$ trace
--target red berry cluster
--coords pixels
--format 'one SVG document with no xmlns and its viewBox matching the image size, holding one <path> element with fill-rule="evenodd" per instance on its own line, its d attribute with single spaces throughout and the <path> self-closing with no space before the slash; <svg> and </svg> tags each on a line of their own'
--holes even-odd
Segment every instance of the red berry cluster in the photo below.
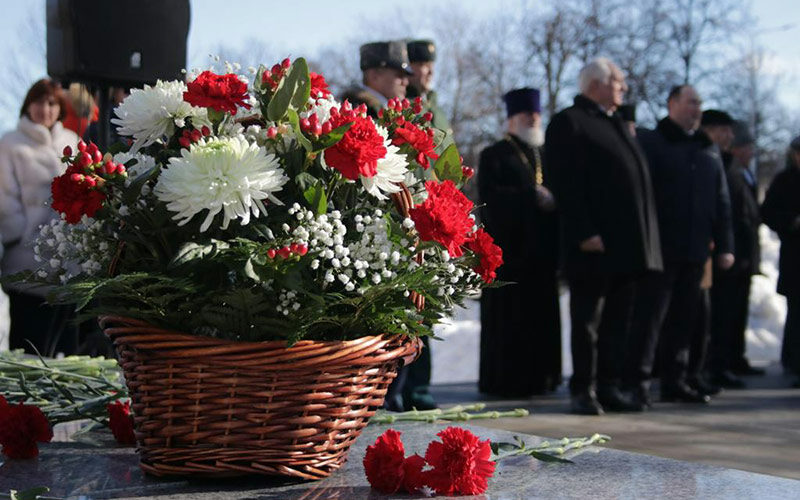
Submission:
<svg viewBox="0 0 800 500">
<path fill-rule="evenodd" d="M 76 172 L 70 175 L 74 181 L 88 182 L 89 186 L 94 187 L 100 180 L 100 185 L 104 181 L 97 176 L 99 175 L 111 176 L 116 175 L 122 175 L 126 173 L 126 167 L 121 163 L 114 163 L 109 156 L 104 162 L 104 157 L 97 146 L 91 142 L 88 145 L 82 140 L 77 143 L 78 154 L 72 159 L 72 148 L 68 146 L 63 149 L 64 161 L 72 167 L 74 172 L 77 168 L 84 173 Z M 79 180 L 76 176 L 80 176 Z"/>
<path fill-rule="evenodd" d="M 276 64 L 262 72 L 262 85 L 268 86 L 270 91 L 275 91 L 283 77 L 285 76 L 287 71 L 291 66 L 291 62 L 289 58 L 285 58 L 280 64 Z"/>
<path fill-rule="evenodd" d="M 299 123 L 301 129 L 304 133 L 318 137 L 321 135 L 330 133 L 332 129 L 332 125 L 330 121 L 320 124 L 316 114 L 312 113 L 306 118 L 302 118 Z"/>
<path fill-rule="evenodd" d="M 304 244 L 297 243 L 293 243 L 290 245 L 276 249 L 272 248 L 267 251 L 267 255 L 270 259 L 274 259 L 276 256 L 286 260 L 293 255 L 300 256 L 306 255 L 308 251 L 308 247 Z"/>
<path fill-rule="evenodd" d="M 468 179 L 472 178 L 475 172 L 473 168 L 465 165 L 462 165 L 462 174 L 464 178 L 468 180 Z"/>
<path fill-rule="evenodd" d="M 210 135 L 210 129 L 205 125 L 200 129 L 192 129 L 194 130 L 184 129 L 182 135 L 178 140 L 178 141 L 183 148 L 189 148 L 191 144 L 198 142 L 201 138 Z"/>
</svg>

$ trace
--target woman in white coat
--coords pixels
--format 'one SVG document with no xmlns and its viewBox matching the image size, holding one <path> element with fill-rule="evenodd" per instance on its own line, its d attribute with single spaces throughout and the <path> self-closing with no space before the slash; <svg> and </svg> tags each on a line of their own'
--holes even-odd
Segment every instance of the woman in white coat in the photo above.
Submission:
<svg viewBox="0 0 800 500">
<path fill-rule="evenodd" d="M 34 262 L 32 244 L 39 232 L 39 226 L 58 216 L 49 205 L 51 181 L 54 177 L 63 173 L 67 166 L 60 161 L 65 145 L 75 149 L 79 139 L 75 133 L 63 127 L 60 121 L 65 111 L 65 96 L 59 84 L 51 79 L 38 80 L 29 90 L 22 105 L 18 127 L 0 137 L 0 232 L 4 249 L 1 272 L 6 275 L 26 270 L 36 270 L 40 264 Z M 3 287 L 9 295 L 11 323 L 10 347 L 32 351 L 27 341 L 32 342 L 41 353 L 51 355 L 57 352 L 69 353 L 75 349 L 76 339 L 74 333 L 66 334 L 66 315 L 64 309 L 48 306 L 44 301 L 45 290 L 14 284 Z"/>
</svg>

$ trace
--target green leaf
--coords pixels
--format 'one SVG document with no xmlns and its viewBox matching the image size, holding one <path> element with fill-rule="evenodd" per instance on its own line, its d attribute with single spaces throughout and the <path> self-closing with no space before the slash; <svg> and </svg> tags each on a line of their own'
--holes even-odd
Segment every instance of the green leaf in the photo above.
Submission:
<svg viewBox="0 0 800 500">
<path fill-rule="evenodd" d="M 338 143 L 353 124 L 353 122 L 349 122 L 334 129 L 328 134 L 319 138 L 320 139 L 314 141 L 313 150 L 315 152 L 324 150 Z"/>
<path fill-rule="evenodd" d="M 243 271 L 245 275 L 257 283 L 261 283 L 261 278 L 255 270 L 253 263 L 253 259 L 248 259 L 245 264 Z"/>
<path fill-rule="evenodd" d="M 301 145 L 307 151 L 312 151 L 313 147 L 311 143 L 303 134 L 300 128 L 299 123 L 299 117 L 297 113 L 294 109 L 288 109 L 287 113 L 289 121 L 291 124 L 295 134 L 298 141 Z"/>
<path fill-rule="evenodd" d="M 159 167 L 153 167 L 135 178 L 131 183 L 128 188 L 126 188 L 122 199 L 123 203 L 130 206 L 134 204 L 139 197 L 143 186 L 152 178 L 158 175 Z"/>
<path fill-rule="evenodd" d="M 461 181 L 463 176 L 461 168 L 461 162 L 459 153 L 455 144 L 450 144 L 445 150 L 435 163 L 433 168 L 437 178 L 441 182 L 448 180 L 458 183 Z"/>
<path fill-rule="evenodd" d="M 181 246 L 175 256 L 169 264 L 169 268 L 174 268 L 188 263 L 193 260 L 202 259 L 217 254 L 219 250 L 230 248 L 227 242 L 216 240 L 212 240 L 204 244 L 193 242 L 188 242 Z"/>
<path fill-rule="evenodd" d="M 10 490 L 10 496 L 11 500 L 36 500 L 39 496 L 49 492 L 51 488 L 42 486 L 40 487 L 36 487 L 21 491 L 14 490 Z"/>
<path fill-rule="evenodd" d="M 314 185 L 305 190 L 303 194 L 311 209 L 318 215 L 323 214 L 327 212 L 327 200 L 325 192 L 325 187 L 321 181 L 317 181 Z"/>
<path fill-rule="evenodd" d="M 283 118 L 289 108 L 295 89 L 292 85 L 287 75 L 280 82 L 267 107 L 267 117 L 270 121 L 277 122 Z"/>
<path fill-rule="evenodd" d="M 565 458 L 563 458 L 546 453 L 537 451 L 530 449 L 525 449 L 524 453 L 534 458 L 543 462 L 568 463 L 573 463 L 572 461 Z"/>
<path fill-rule="evenodd" d="M 296 109 L 302 109 L 306 104 L 310 96 L 311 87 L 309 69 L 307 63 L 304 58 L 298 58 L 293 63 L 287 75 L 287 79 L 292 77 L 295 87 L 294 95 L 291 100 L 291 105 Z"/>
</svg>

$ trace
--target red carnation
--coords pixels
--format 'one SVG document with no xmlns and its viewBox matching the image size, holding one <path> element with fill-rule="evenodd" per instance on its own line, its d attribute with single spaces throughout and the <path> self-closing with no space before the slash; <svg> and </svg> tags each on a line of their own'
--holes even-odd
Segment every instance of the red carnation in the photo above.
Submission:
<svg viewBox="0 0 800 500">
<path fill-rule="evenodd" d="M 387 151 L 384 145 L 384 138 L 378 133 L 373 120 L 353 113 L 332 113 L 331 119 L 327 122 L 334 129 L 351 122 L 352 126 L 347 130 L 341 140 L 333 146 L 325 150 L 324 157 L 326 163 L 340 172 L 348 179 L 354 180 L 358 179 L 359 175 L 370 178 L 377 174 L 377 162 L 385 157 Z"/>
<path fill-rule="evenodd" d="M 122 402 L 118 400 L 106 405 L 109 416 L 109 427 L 118 443 L 124 445 L 136 445 L 136 440 L 133 425 L 133 418 L 131 414 L 130 401 Z"/>
<path fill-rule="evenodd" d="M 441 442 L 435 441 L 430 443 L 425 454 L 425 459 L 432 468 L 427 474 L 428 486 L 432 487 L 438 494 L 447 495 L 476 495 L 485 492 L 488 486 L 487 479 L 493 475 L 495 467 L 495 462 L 490 461 L 491 451 L 489 440 L 482 441 L 468 430 L 457 427 L 449 427 L 436 434 L 441 438 Z"/>
<path fill-rule="evenodd" d="M 406 458 L 403 464 L 403 487 L 405 491 L 412 494 L 416 493 L 425 486 L 428 486 L 428 472 L 423 470 L 426 464 L 425 459 L 417 454 Z"/>
<path fill-rule="evenodd" d="M 97 188 L 98 184 L 102 184 L 104 180 L 93 174 L 86 175 L 84 169 L 77 165 L 72 165 L 60 176 L 53 179 L 51 186 L 52 199 L 52 208 L 66 216 L 66 221 L 71 224 L 78 224 L 83 214 L 93 217 L 102 206 L 107 194 Z"/>
<path fill-rule="evenodd" d="M 460 246 L 465 243 L 474 223 L 469 214 L 474 204 L 460 192 L 452 181 L 447 180 L 441 183 L 429 181 L 424 184 L 429 195 L 424 202 L 409 210 L 410 215 L 422 240 L 438 242 L 445 246 L 451 257 L 458 257 L 464 254 Z"/>
<path fill-rule="evenodd" d="M 332 95 L 327 83 L 325 80 L 323 75 L 314 72 L 310 72 L 310 82 L 311 90 L 310 95 L 314 98 L 326 98 Z"/>
<path fill-rule="evenodd" d="M 250 110 L 251 106 L 246 102 L 248 98 L 247 89 L 247 84 L 242 81 L 234 74 L 217 75 L 210 71 L 204 71 L 191 82 L 187 84 L 187 90 L 183 95 L 184 100 L 194 106 L 210 108 L 220 112 L 228 112 L 235 116 L 237 110 L 237 105 Z"/>
<path fill-rule="evenodd" d="M 367 448 L 363 463 L 368 481 L 373 488 L 384 493 L 395 493 L 403 486 L 404 468 L 404 448 L 400 437 L 401 433 L 392 429 L 388 430 L 378 437 L 375 443 Z"/>
<path fill-rule="evenodd" d="M 408 143 L 417 151 L 416 161 L 425 169 L 429 169 L 430 165 L 429 158 L 434 160 L 439 157 L 434 151 L 435 147 L 431 135 L 410 122 L 406 121 L 396 129 L 391 143 L 398 146 Z"/>
<path fill-rule="evenodd" d="M 50 442 L 53 436 L 48 420 L 39 408 L 35 406 L 25 405 L 21 403 L 17 405 L 9 405 L 4 397 L 0 394 L 0 442 L 3 454 L 12 459 L 28 459 L 37 457 L 39 453 L 37 442 Z"/>
<path fill-rule="evenodd" d="M 474 269 L 476 273 L 480 274 L 486 283 L 491 283 L 496 277 L 496 269 L 503 264 L 503 253 L 501 248 L 495 244 L 491 235 L 480 228 L 474 234 L 471 239 L 467 242 L 466 247 L 480 257 L 480 263 Z"/>
</svg>

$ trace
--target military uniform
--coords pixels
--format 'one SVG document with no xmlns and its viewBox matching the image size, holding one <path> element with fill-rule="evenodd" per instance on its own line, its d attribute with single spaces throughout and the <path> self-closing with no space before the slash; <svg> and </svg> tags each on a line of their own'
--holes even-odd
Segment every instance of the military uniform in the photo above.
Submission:
<svg viewBox="0 0 800 500">
<path fill-rule="evenodd" d="M 406 96 L 410 101 L 421 96 L 423 99 L 423 110 L 430 112 L 433 116 L 432 125 L 436 128 L 444 132 L 445 136 L 437 148 L 439 154 L 451 144 L 454 143 L 453 130 L 445 112 L 438 106 L 438 95 L 433 89 L 427 92 L 413 84 L 409 84 L 407 91 Z M 435 63 L 436 55 L 435 46 L 433 42 L 429 40 L 416 40 L 408 42 L 407 47 L 408 56 L 411 63 L 428 62 Z"/>
</svg>

